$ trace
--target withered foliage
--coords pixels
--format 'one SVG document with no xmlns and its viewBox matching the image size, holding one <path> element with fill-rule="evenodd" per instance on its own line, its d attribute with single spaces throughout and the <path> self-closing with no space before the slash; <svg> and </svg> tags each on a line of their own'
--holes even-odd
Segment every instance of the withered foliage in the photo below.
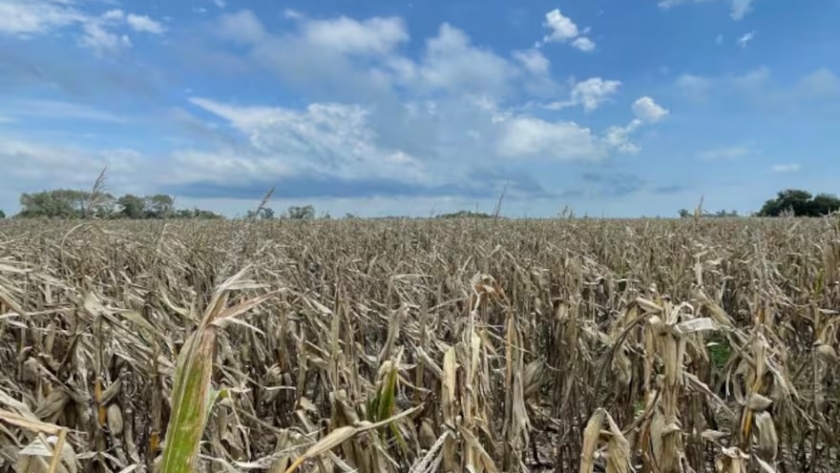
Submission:
<svg viewBox="0 0 840 473">
<path fill-rule="evenodd" d="M 3 222 L 0 231 L 0 472 L 153 472 L 180 461 L 196 471 L 219 472 L 570 472 L 833 472 L 839 469 L 838 329 L 840 305 L 840 222 L 836 219 L 599 220 L 414 220 L 274 222 Z M 199 431 L 198 451 L 189 450 L 191 430 L 166 431 L 178 417 Z M 181 444 L 186 456 L 166 455 L 167 446 Z M 175 402 L 196 395 L 202 403 Z"/>
</svg>

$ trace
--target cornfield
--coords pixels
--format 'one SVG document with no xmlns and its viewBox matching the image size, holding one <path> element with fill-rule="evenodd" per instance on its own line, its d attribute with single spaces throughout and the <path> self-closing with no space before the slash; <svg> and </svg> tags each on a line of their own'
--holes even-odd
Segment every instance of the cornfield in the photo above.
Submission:
<svg viewBox="0 0 840 473">
<path fill-rule="evenodd" d="M 0 222 L 0 470 L 22 472 L 412 472 L 834 472 L 840 468 L 838 357 L 837 352 L 840 305 L 840 222 L 835 219 L 693 219 L 673 220 L 403 220 L 164 222 Z"/>
</svg>

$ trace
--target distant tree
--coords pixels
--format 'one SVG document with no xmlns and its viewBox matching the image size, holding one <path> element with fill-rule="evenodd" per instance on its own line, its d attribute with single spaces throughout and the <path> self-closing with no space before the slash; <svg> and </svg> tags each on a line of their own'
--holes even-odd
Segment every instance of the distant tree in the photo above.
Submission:
<svg viewBox="0 0 840 473">
<path fill-rule="evenodd" d="M 22 208 L 18 215 L 19 217 L 24 218 L 51 217 L 54 218 L 78 218 L 83 215 L 84 203 L 80 197 L 81 191 L 75 191 L 64 189 L 44 191 L 34 193 L 23 193 L 20 197 L 20 204 Z"/>
<path fill-rule="evenodd" d="M 97 193 L 95 194 L 91 194 L 87 204 L 87 211 L 86 216 L 88 216 L 99 219 L 106 219 L 113 218 L 114 215 L 116 199 L 109 193 Z"/>
<path fill-rule="evenodd" d="M 119 207 L 119 213 L 122 218 L 135 219 L 142 219 L 147 217 L 146 199 L 131 194 L 127 194 L 117 199 L 117 204 Z"/>
<path fill-rule="evenodd" d="M 131 194 L 124 195 L 116 199 L 110 194 L 97 189 L 92 192 L 66 189 L 57 189 L 33 193 L 23 193 L 20 197 L 21 210 L 15 218 L 33 218 L 37 217 L 60 218 L 97 218 L 160 219 L 169 217 L 186 218 L 216 219 L 223 217 L 210 211 L 197 209 L 175 210 L 174 200 L 171 196 L 163 194 L 142 197 Z M 273 212 L 269 208 L 267 214 L 273 216 Z"/>
<path fill-rule="evenodd" d="M 489 214 L 482 212 L 470 211 L 466 210 L 462 210 L 457 212 L 437 215 L 437 218 L 447 219 L 458 218 L 492 218 L 493 216 Z"/>
<path fill-rule="evenodd" d="M 6 214 L 5 213 L 3 210 L 0 210 L 0 220 L 2 220 L 6 218 Z"/>
<path fill-rule="evenodd" d="M 217 219 L 223 219 L 224 217 L 211 211 L 197 209 L 196 207 L 192 209 L 180 209 L 173 212 L 172 216 L 177 219 L 198 219 L 202 220 Z"/>
<path fill-rule="evenodd" d="M 825 215 L 840 211 L 840 200 L 835 196 L 828 194 L 822 193 L 815 196 L 812 201 L 813 210 L 820 215 Z"/>
<path fill-rule="evenodd" d="M 344 219 L 355 219 L 358 217 L 354 214 L 349 212 L 345 214 Z"/>
<path fill-rule="evenodd" d="M 246 215 L 246 218 L 250 219 L 254 218 L 258 218 L 262 220 L 269 220 L 274 219 L 275 215 L 275 211 L 271 208 L 267 207 L 262 207 L 264 208 L 260 208 L 258 212 L 257 211 L 249 210 Z"/>
<path fill-rule="evenodd" d="M 712 213 L 705 211 L 701 212 L 700 216 L 704 218 L 725 218 L 738 217 L 738 213 L 736 210 L 728 211 L 724 210 L 720 210 Z M 695 215 L 695 213 L 686 209 L 680 209 L 679 214 L 680 218 L 689 218 Z"/>
<path fill-rule="evenodd" d="M 730 212 L 728 212 L 725 210 L 718 210 L 714 215 L 706 214 L 703 216 L 709 216 L 717 218 L 737 217 L 738 215 L 737 211 L 734 210 Z"/>
<path fill-rule="evenodd" d="M 304 206 L 290 206 L 285 213 L 283 217 L 294 220 L 303 220 L 314 219 L 316 214 L 315 209 L 312 205 L 308 205 Z"/>
<path fill-rule="evenodd" d="M 778 192 L 776 198 L 767 200 L 761 209 L 757 214 L 758 216 L 773 217 L 779 216 L 789 212 L 796 216 L 811 217 L 826 215 L 840 210 L 840 199 L 832 195 L 826 194 L 820 194 L 815 197 L 810 193 L 806 191 L 793 189 L 789 189 Z"/>
<path fill-rule="evenodd" d="M 162 194 L 157 194 L 145 198 L 145 211 L 148 218 L 159 219 L 165 218 L 171 214 L 174 208 L 174 201 L 171 196 Z"/>
</svg>

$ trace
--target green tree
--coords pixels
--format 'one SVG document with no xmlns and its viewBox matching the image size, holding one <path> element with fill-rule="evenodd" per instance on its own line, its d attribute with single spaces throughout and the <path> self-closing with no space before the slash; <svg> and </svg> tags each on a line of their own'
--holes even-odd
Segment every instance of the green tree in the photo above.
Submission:
<svg viewBox="0 0 840 473">
<path fill-rule="evenodd" d="M 261 209 L 261 218 L 268 220 L 274 219 L 275 215 L 275 211 L 271 208 L 269 207 L 265 207 Z"/>
<path fill-rule="evenodd" d="M 6 218 L 6 214 L 5 213 L 3 210 L 0 210 L 0 220 L 2 220 Z"/>
<path fill-rule="evenodd" d="M 284 216 L 289 219 L 298 220 L 303 220 L 314 219 L 316 214 L 315 209 L 312 205 L 307 205 L 305 206 L 290 206 L 287 210 Z"/>
<path fill-rule="evenodd" d="M 142 219 L 147 216 L 146 200 L 140 197 L 130 194 L 128 194 L 121 197 L 117 200 L 117 204 L 119 207 L 119 213 L 121 217 L 132 219 Z"/>
<path fill-rule="evenodd" d="M 88 194 L 88 201 L 85 203 L 86 211 L 83 215 L 101 219 L 113 218 L 114 208 L 116 202 L 114 196 L 108 193 L 99 192 L 94 194 Z"/>
<path fill-rule="evenodd" d="M 801 190 L 792 189 L 788 189 L 783 191 L 778 192 L 776 198 L 767 200 L 757 215 L 759 216 L 772 217 L 779 216 L 786 212 L 792 212 L 795 216 L 814 217 L 828 214 L 840 210 L 840 199 L 832 195 L 826 194 L 820 194 L 815 197 L 809 192 Z"/>
<path fill-rule="evenodd" d="M 813 210 L 819 215 L 826 215 L 831 213 L 840 211 L 840 200 L 835 196 L 828 194 L 822 193 L 815 196 L 812 201 Z"/>
<path fill-rule="evenodd" d="M 492 218 L 493 216 L 487 213 L 468 210 L 462 210 L 452 213 L 441 214 L 436 217 L 438 218 L 446 219 L 469 218 Z"/>
<path fill-rule="evenodd" d="M 131 194 L 127 194 L 115 199 L 113 195 L 97 190 L 91 192 L 66 189 L 56 189 L 34 193 L 23 193 L 20 197 L 21 210 L 16 217 L 23 218 L 45 217 L 52 218 L 100 218 L 159 219 L 168 217 L 185 218 L 216 219 L 223 217 L 210 211 L 197 209 L 175 210 L 174 200 L 170 195 L 159 194 L 142 197 Z"/>
<path fill-rule="evenodd" d="M 183 209 L 177 210 L 174 214 L 174 218 L 191 219 L 199 219 L 203 220 L 214 219 L 223 219 L 224 217 L 211 211 L 194 208 L 192 209 Z"/>
<path fill-rule="evenodd" d="M 174 201 L 171 196 L 163 194 L 157 194 L 145 198 L 145 210 L 148 218 L 161 219 L 170 215 L 174 209 Z"/>
<path fill-rule="evenodd" d="M 84 212 L 84 202 L 81 198 L 82 191 L 76 191 L 65 189 L 56 189 L 58 190 L 43 191 L 35 193 L 23 193 L 20 197 L 20 204 L 22 208 L 18 215 L 20 218 L 35 218 L 39 217 L 58 218 L 79 218 L 83 216 Z"/>
<path fill-rule="evenodd" d="M 246 215 L 246 218 L 251 219 L 257 218 L 263 220 L 270 220 L 274 218 L 275 214 L 274 210 L 268 207 L 263 207 L 257 211 L 249 210 Z"/>
</svg>

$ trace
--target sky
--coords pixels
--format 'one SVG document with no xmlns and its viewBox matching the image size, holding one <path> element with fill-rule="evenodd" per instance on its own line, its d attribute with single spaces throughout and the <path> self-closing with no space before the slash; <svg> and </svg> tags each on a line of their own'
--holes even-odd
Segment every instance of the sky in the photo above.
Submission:
<svg viewBox="0 0 840 473">
<path fill-rule="evenodd" d="M 785 188 L 840 194 L 840 29 L 840 0 L 530 0 L 177 0 L 0 0 L 0 209 L 11 215 L 19 210 L 19 194 L 60 187 L 89 188 L 106 165 L 108 189 L 115 194 L 171 194 L 179 207 L 199 207 L 235 216 L 255 207 L 268 189 L 274 187 L 273 208 L 309 204 L 334 216 L 427 215 L 464 209 L 492 212 L 504 190 L 503 215 L 551 218 L 567 208 L 594 217 L 675 216 L 681 208 L 725 209 L 748 213 Z"/>
</svg>

